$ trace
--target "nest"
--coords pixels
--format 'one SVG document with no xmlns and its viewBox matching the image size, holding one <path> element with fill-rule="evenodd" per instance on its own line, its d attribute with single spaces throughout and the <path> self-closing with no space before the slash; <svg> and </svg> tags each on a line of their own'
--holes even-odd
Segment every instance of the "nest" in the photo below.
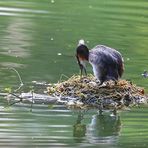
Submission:
<svg viewBox="0 0 148 148">
<path fill-rule="evenodd" d="M 129 106 L 138 105 L 142 103 L 146 103 L 147 102 L 147 98 L 144 94 L 144 89 L 140 87 L 138 87 L 130 82 L 125 80 L 120 80 L 116 83 L 113 81 L 108 81 L 104 83 L 104 84 L 100 86 L 98 82 L 93 75 L 89 75 L 86 77 L 82 77 L 75 75 L 77 76 L 73 76 L 67 80 L 53 85 L 47 88 L 49 95 L 56 97 L 58 97 L 61 102 L 63 102 L 70 107 L 83 108 L 88 108 L 90 107 L 97 108 L 100 110 L 108 110 L 121 109 L 129 107 Z"/>
</svg>

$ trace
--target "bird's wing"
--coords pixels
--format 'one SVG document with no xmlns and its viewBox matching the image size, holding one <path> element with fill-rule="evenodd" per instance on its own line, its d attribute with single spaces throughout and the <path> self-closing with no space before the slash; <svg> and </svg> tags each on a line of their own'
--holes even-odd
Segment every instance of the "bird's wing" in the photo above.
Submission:
<svg viewBox="0 0 148 148">
<path fill-rule="evenodd" d="M 117 63 L 117 59 L 115 55 L 113 54 L 113 50 L 109 49 L 111 48 L 106 48 L 106 47 L 101 45 L 99 46 L 99 45 L 94 48 L 90 50 L 90 59 L 89 59 L 91 63 L 98 64 L 102 62 L 103 63 L 109 65 L 115 64 Z"/>
</svg>

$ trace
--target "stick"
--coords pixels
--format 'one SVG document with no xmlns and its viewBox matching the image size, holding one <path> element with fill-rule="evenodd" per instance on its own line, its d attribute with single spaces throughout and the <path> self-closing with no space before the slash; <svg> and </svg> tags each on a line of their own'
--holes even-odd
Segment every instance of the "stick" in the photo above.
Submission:
<svg viewBox="0 0 148 148">
<path fill-rule="evenodd" d="M 69 79 L 69 77 L 63 74 L 61 74 L 60 79 L 60 83 L 63 77 L 64 77 L 68 79 Z"/>
<path fill-rule="evenodd" d="M 9 68 L 14 71 L 15 71 L 18 76 L 20 82 L 20 86 L 15 90 L 13 91 L 17 92 L 24 84 L 20 75 L 18 71 L 14 68 Z"/>
<path fill-rule="evenodd" d="M 23 98 L 16 95 L 17 94 L 11 93 L 10 92 L 11 95 L 16 97 L 20 99 L 19 101 L 14 102 L 8 105 L 11 106 L 17 103 L 22 102 Z"/>
<path fill-rule="evenodd" d="M 20 99 L 22 102 L 23 98 L 13 93 L 10 93 L 11 95 L 16 97 Z"/>
</svg>

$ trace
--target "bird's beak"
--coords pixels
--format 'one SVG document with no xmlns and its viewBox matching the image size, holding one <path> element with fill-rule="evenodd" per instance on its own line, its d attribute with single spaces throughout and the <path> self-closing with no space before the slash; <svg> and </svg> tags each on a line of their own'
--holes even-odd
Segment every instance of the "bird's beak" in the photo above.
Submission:
<svg viewBox="0 0 148 148">
<path fill-rule="evenodd" d="M 87 77 L 87 73 L 85 65 L 81 62 L 80 61 L 78 56 L 76 56 L 77 58 L 78 64 L 80 68 L 80 74 L 82 78 L 83 72 L 84 70 L 84 72 Z"/>
<path fill-rule="evenodd" d="M 79 66 L 80 68 L 80 70 L 81 74 L 80 72 L 82 78 L 83 72 L 83 70 L 85 74 L 87 77 L 87 72 L 85 67 L 81 64 Z"/>
</svg>

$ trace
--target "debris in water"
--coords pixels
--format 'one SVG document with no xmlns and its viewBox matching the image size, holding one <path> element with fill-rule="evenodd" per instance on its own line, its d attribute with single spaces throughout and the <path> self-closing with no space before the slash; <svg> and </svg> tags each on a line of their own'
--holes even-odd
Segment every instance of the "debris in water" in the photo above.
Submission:
<svg viewBox="0 0 148 148">
<path fill-rule="evenodd" d="M 55 0 L 51 0 L 51 3 L 55 3 Z"/>
<path fill-rule="evenodd" d="M 57 53 L 58 56 L 61 56 L 63 54 L 61 53 Z"/>
<path fill-rule="evenodd" d="M 92 7 L 92 5 L 89 5 L 90 10 Z"/>
<path fill-rule="evenodd" d="M 147 78 L 148 77 L 148 73 L 145 69 L 144 71 L 141 75 L 145 78 Z"/>
<path fill-rule="evenodd" d="M 127 58 L 127 61 L 130 61 L 130 58 Z"/>
</svg>

